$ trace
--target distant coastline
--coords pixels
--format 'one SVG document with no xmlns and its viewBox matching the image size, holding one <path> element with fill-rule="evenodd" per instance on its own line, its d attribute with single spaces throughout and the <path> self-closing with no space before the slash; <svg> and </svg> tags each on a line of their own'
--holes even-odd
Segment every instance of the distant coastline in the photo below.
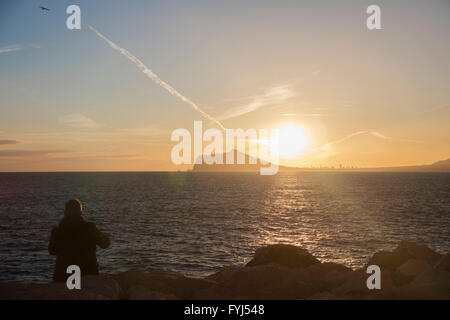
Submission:
<svg viewBox="0 0 450 320">
<path fill-rule="evenodd" d="M 438 161 L 429 165 L 398 166 L 388 167 L 341 167 L 299 167 L 279 166 L 279 172 L 364 172 L 421 172 L 450 173 L 450 157 L 449 159 Z M 0 173 L 166 173 L 189 172 L 259 172 L 260 168 L 269 166 L 269 164 L 261 165 L 261 161 L 257 158 L 257 164 L 248 164 L 248 156 L 246 156 L 246 164 L 214 164 L 210 165 L 206 164 L 195 164 L 191 169 L 167 171 L 157 170 L 141 171 L 143 170 L 129 171 L 123 171 L 125 170 L 115 171 L 106 170 L 104 171 L 78 171 L 80 170 L 62 171 L 0 171 Z"/>
<path fill-rule="evenodd" d="M 316 168 L 306 167 L 297 167 L 279 166 L 279 172 L 450 172 L 450 159 L 446 159 L 429 165 L 402 166 L 390 167 L 362 168 L 347 168 L 325 167 Z M 194 172 L 259 172 L 260 168 L 269 166 L 269 164 L 261 165 L 261 160 L 257 159 L 256 164 L 249 164 L 248 160 L 249 156 L 246 156 L 246 164 L 214 164 L 210 165 L 206 164 L 195 164 L 191 171 Z"/>
</svg>

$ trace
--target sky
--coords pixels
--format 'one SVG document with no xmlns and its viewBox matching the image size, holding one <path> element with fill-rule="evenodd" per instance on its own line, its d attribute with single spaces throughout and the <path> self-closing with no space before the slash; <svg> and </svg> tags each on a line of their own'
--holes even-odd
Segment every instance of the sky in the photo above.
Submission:
<svg viewBox="0 0 450 320">
<path fill-rule="evenodd" d="M 192 132 L 194 120 L 203 120 L 204 128 L 265 129 L 293 126 L 300 128 L 307 143 L 295 157 L 280 159 L 280 164 L 296 166 L 340 166 L 373 167 L 428 164 L 450 157 L 450 0 L 340 1 L 133 1 L 93 0 L 87 1 L 15 0 L 0 2 L 0 171 L 152 171 L 185 170 L 189 165 L 176 166 L 171 160 L 171 151 L 175 144 L 169 137 L 176 128 L 185 128 Z M 368 30 L 366 7 L 375 3 L 381 7 L 381 30 Z M 81 30 L 68 30 L 66 9 L 71 3 L 81 7 Z M 39 5 L 47 7 L 52 11 L 40 11 Z M 99 35 L 95 30 L 114 44 L 115 48 Z"/>
</svg>

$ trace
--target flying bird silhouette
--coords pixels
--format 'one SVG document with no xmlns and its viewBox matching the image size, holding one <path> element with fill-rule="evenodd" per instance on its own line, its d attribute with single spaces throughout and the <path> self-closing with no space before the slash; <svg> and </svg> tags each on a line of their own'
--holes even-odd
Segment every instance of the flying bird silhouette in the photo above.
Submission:
<svg viewBox="0 0 450 320">
<path fill-rule="evenodd" d="M 39 8 L 43 11 L 50 11 L 50 9 L 42 6 L 39 6 Z"/>
</svg>

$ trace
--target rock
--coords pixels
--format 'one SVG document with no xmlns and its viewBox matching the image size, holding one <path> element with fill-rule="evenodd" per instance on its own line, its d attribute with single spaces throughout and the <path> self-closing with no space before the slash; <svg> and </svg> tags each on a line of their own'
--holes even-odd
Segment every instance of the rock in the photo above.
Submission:
<svg viewBox="0 0 450 320">
<path fill-rule="evenodd" d="M 207 279 L 217 282 L 221 283 L 226 281 L 231 277 L 237 272 L 242 270 L 244 268 L 237 266 L 226 266 L 222 268 L 222 269 L 215 273 L 207 277 Z"/>
<path fill-rule="evenodd" d="M 176 296 L 169 294 L 165 294 L 160 292 L 149 290 L 149 289 L 145 287 L 140 285 L 136 285 L 128 289 L 126 296 L 127 300 L 177 300 Z"/>
<path fill-rule="evenodd" d="M 100 275 L 100 276 L 89 275 L 81 278 L 81 290 L 74 289 L 69 291 L 65 283 L 28 284 L 12 283 L 0 283 L 0 299 L 42 299 L 61 300 L 72 299 L 81 300 L 114 299 L 118 299 L 120 294 L 120 285 L 109 276 Z"/>
<path fill-rule="evenodd" d="M 433 265 L 441 259 L 442 255 L 434 251 L 427 246 L 418 244 L 411 242 L 406 241 L 402 241 L 394 251 L 396 253 L 402 253 L 407 254 L 409 258 L 412 258 L 424 261 L 431 265 Z"/>
<path fill-rule="evenodd" d="M 384 290 L 391 289 L 394 285 L 394 275 L 393 271 L 389 270 L 381 270 L 381 290 L 377 290 L 380 292 Z"/>
<path fill-rule="evenodd" d="M 366 285 L 367 274 L 362 270 L 352 272 L 351 276 L 346 279 L 344 283 L 337 287 L 332 290 L 331 293 L 341 298 L 348 299 L 361 299 L 365 297 L 370 293 Z"/>
<path fill-rule="evenodd" d="M 427 247 L 408 242 L 401 242 L 398 247 L 391 252 L 384 251 L 378 252 L 369 260 L 369 264 L 378 264 L 381 268 L 381 290 L 368 290 L 366 283 L 369 276 L 364 268 L 356 271 L 335 263 L 321 263 L 307 251 L 299 247 L 281 244 L 267 246 L 257 250 L 254 257 L 245 267 L 233 266 L 225 267 L 204 279 L 189 278 L 184 276 L 165 272 L 149 272 L 132 270 L 114 275 L 86 276 L 82 277 L 81 290 L 67 290 L 65 283 L 31 284 L 0 283 L 0 299 L 77 299 L 81 300 L 102 299 L 158 300 L 187 299 L 308 299 L 313 300 L 346 299 L 450 299 L 450 286 L 449 255 L 442 256 Z"/>
<path fill-rule="evenodd" d="M 415 277 L 419 275 L 423 272 L 432 267 L 428 263 L 422 260 L 414 259 L 410 259 L 404 263 L 395 270 L 394 275 L 394 283 L 401 286 L 411 282 Z"/>
<path fill-rule="evenodd" d="M 295 275 L 294 270 L 289 268 L 274 264 L 248 267 L 236 272 L 226 281 L 211 287 L 198 293 L 195 297 L 197 299 L 235 299 L 244 297 L 247 299 L 304 299 L 320 291 L 313 285 Z"/>
<path fill-rule="evenodd" d="M 245 297 L 248 299 L 303 299 L 309 297 L 315 293 L 328 291 L 344 282 L 352 270 L 346 267 L 333 263 L 317 263 L 305 268 L 289 268 L 276 264 L 271 264 L 252 267 L 225 269 L 223 274 L 219 272 L 212 276 L 213 279 L 220 280 L 217 284 L 199 292 L 194 298 L 197 299 L 235 299 L 239 297 Z"/>
<path fill-rule="evenodd" d="M 284 244 L 273 244 L 275 245 L 270 245 L 257 249 L 253 258 L 249 263 L 247 263 L 246 267 L 251 267 L 269 264 L 276 264 L 287 267 L 292 268 L 303 268 L 320 262 L 306 250 L 297 246 L 288 245 Z"/>
<path fill-rule="evenodd" d="M 294 280 L 295 279 L 299 279 L 312 285 L 319 291 L 328 291 L 340 285 L 346 281 L 352 274 L 353 270 L 344 266 L 334 263 L 318 263 L 305 268 L 292 270 Z"/>
<path fill-rule="evenodd" d="M 15 300 L 99 300 L 108 299 L 107 297 L 100 294 L 88 291 L 84 289 L 78 290 L 71 290 L 67 289 L 66 284 L 62 283 L 34 284 L 6 283 L 0 283 L 0 299 Z"/>
<path fill-rule="evenodd" d="M 329 292 L 321 292 L 316 294 L 315 294 L 307 298 L 307 300 L 338 300 L 340 299 L 331 293 Z"/>
<path fill-rule="evenodd" d="M 414 279 L 411 283 L 412 286 L 422 286 L 438 284 L 448 288 L 450 291 L 450 273 L 442 270 L 434 269 L 430 268 L 425 271 Z"/>
<path fill-rule="evenodd" d="M 450 254 L 448 253 L 440 259 L 436 264 L 435 267 L 437 270 L 441 270 L 445 271 L 450 272 Z"/>
<path fill-rule="evenodd" d="M 408 259 L 408 255 L 401 253 L 400 254 L 392 252 L 384 251 L 379 251 L 374 254 L 369 260 L 367 264 L 368 265 L 377 265 L 382 269 L 387 269 L 394 270 Z"/>
<path fill-rule="evenodd" d="M 189 299 L 199 290 L 204 289 L 214 284 L 215 282 L 211 280 L 190 278 L 180 275 L 162 272 L 147 272 L 136 270 L 131 270 L 114 276 L 114 278 L 120 285 L 123 292 L 127 292 L 128 289 L 136 285 L 140 285 L 145 287 L 150 290 L 167 294 L 171 294 L 181 299 Z"/>
<path fill-rule="evenodd" d="M 378 265 L 382 269 L 386 269 L 394 270 L 410 259 L 422 260 L 426 262 L 430 265 L 434 265 L 441 257 L 441 255 L 435 252 L 426 246 L 425 245 L 421 245 L 406 241 L 402 241 L 393 251 L 381 251 L 374 254 L 367 264 L 368 265 Z"/>
<path fill-rule="evenodd" d="M 367 286 L 367 280 L 370 275 L 371 274 L 367 274 L 365 269 L 360 269 L 362 270 L 353 271 L 341 285 L 335 288 L 330 292 L 332 293 L 340 298 L 347 299 L 374 299 L 378 296 L 385 294 L 385 292 L 389 292 L 393 286 L 392 275 L 392 271 L 388 269 L 381 269 L 381 289 L 374 289 L 370 290 Z"/>
<path fill-rule="evenodd" d="M 87 291 L 107 297 L 109 299 L 119 299 L 121 292 L 121 288 L 117 282 L 111 276 L 103 275 L 96 276 L 94 275 L 89 275 L 81 278 L 81 288 Z"/>
<path fill-rule="evenodd" d="M 429 268 L 416 277 L 409 285 L 397 288 L 396 295 L 399 299 L 415 299 L 450 300 L 450 273 L 445 271 Z"/>
</svg>

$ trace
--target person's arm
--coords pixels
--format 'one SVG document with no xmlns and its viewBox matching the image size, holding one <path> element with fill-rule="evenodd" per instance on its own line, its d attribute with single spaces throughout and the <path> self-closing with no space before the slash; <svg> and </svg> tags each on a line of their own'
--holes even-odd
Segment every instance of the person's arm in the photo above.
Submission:
<svg viewBox="0 0 450 320">
<path fill-rule="evenodd" d="M 51 255 L 57 255 L 57 228 L 53 228 L 51 232 L 51 233 L 48 250 Z"/>
<path fill-rule="evenodd" d="M 92 224 L 93 231 L 96 243 L 98 246 L 104 249 L 110 246 L 110 240 L 108 236 L 99 230 L 97 226 L 94 224 Z"/>
</svg>

